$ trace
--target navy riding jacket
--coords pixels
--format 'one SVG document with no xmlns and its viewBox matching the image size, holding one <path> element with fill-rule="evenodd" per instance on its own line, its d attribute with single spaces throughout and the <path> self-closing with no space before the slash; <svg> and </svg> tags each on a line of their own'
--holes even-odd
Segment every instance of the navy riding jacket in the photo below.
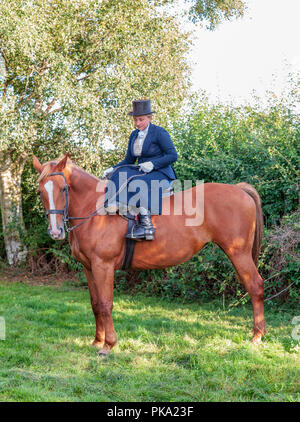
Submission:
<svg viewBox="0 0 300 422">
<path fill-rule="evenodd" d="M 139 133 L 138 129 L 134 130 L 131 134 L 129 139 L 127 152 L 124 160 L 114 167 L 118 167 L 119 165 L 134 164 L 137 158 L 139 164 L 145 162 L 150 161 L 154 164 L 154 169 L 162 173 L 170 179 L 172 180 L 176 179 L 175 172 L 171 164 L 177 160 L 178 155 L 170 136 L 166 130 L 160 127 L 150 123 L 147 135 L 143 144 L 141 156 L 134 156 L 133 149 L 134 142 Z"/>
</svg>

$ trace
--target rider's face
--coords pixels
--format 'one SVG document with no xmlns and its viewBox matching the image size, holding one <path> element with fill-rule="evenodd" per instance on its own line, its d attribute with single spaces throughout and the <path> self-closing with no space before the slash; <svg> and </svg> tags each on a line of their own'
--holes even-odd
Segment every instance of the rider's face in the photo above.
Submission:
<svg viewBox="0 0 300 422">
<path fill-rule="evenodd" d="M 146 129 L 148 125 L 152 119 L 152 118 L 151 114 L 150 116 L 146 115 L 141 115 L 143 116 L 133 116 L 134 123 L 136 127 L 138 130 L 142 130 Z"/>
</svg>

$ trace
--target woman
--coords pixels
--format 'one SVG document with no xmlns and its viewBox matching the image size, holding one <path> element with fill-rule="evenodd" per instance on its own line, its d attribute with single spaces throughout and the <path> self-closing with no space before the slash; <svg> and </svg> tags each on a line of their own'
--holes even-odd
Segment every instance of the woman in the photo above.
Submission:
<svg viewBox="0 0 300 422">
<path fill-rule="evenodd" d="M 161 214 L 161 194 L 163 187 L 169 185 L 172 180 L 177 179 L 171 164 L 177 160 L 177 153 L 169 134 L 166 130 L 151 123 L 152 119 L 152 114 L 150 100 L 138 100 L 133 102 L 133 110 L 128 114 L 133 116 L 134 123 L 137 129 L 132 132 L 129 139 L 128 147 L 125 159 L 115 166 L 104 171 L 103 177 L 110 176 L 110 181 L 114 182 L 117 193 L 124 184 L 119 182 L 124 179 L 124 171 L 128 182 L 126 188 L 128 210 L 133 214 L 139 214 L 139 224 L 131 235 L 125 236 L 137 240 L 141 239 L 154 240 L 154 229 L 151 218 L 151 214 Z M 105 205 L 107 212 L 114 214 L 118 209 L 121 211 L 123 203 L 121 198 L 122 193 L 111 200 L 112 197 L 107 188 Z M 143 180 L 144 184 L 139 193 L 139 200 L 134 204 L 130 203 L 130 199 L 134 200 L 134 196 L 137 179 Z M 158 195 L 151 195 L 151 187 L 160 182 L 160 187 L 158 191 Z M 138 160 L 138 166 L 132 166 Z"/>
</svg>

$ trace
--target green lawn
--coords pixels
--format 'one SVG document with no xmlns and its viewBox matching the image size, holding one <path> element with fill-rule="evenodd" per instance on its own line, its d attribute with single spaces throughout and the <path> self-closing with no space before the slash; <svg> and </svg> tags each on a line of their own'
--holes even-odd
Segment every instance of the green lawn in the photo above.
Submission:
<svg viewBox="0 0 300 422">
<path fill-rule="evenodd" d="M 168 302 L 154 298 L 116 294 L 114 305 L 114 320 L 119 342 L 109 357 L 98 358 L 96 349 L 89 346 L 94 336 L 94 319 L 90 305 L 88 290 L 65 286 L 32 286 L 20 283 L 0 282 L 0 316 L 4 316 L 6 321 L 6 340 L 0 341 L 0 401 L 300 401 L 300 344 L 291 338 L 292 326 L 291 321 L 300 311 L 281 306 L 266 305 L 266 314 L 268 333 L 260 347 L 250 344 L 252 321 L 251 309 L 249 305 L 224 310 L 220 302 L 185 304 L 179 301 Z"/>
</svg>

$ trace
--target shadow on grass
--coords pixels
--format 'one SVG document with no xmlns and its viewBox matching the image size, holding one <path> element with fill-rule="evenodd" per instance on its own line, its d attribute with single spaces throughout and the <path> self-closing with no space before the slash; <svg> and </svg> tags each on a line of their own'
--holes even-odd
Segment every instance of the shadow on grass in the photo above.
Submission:
<svg viewBox="0 0 300 422">
<path fill-rule="evenodd" d="M 218 302 L 185 304 L 179 301 L 169 302 L 157 299 L 140 297 L 136 298 L 128 296 L 117 295 L 114 306 L 113 317 L 116 331 L 120 340 L 137 339 L 154 343 L 161 348 L 167 341 L 179 348 L 181 343 L 188 342 L 185 338 L 189 337 L 198 343 L 198 347 L 208 344 L 214 339 L 226 339 L 237 343 L 248 342 L 252 336 L 252 310 L 249 304 L 245 306 L 224 311 Z M 15 323 L 19 322 L 25 325 L 28 330 L 33 329 L 46 336 L 53 337 L 52 342 L 56 339 L 59 329 L 67 329 L 68 335 L 74 337 L 90 335 L 92 342 L 95 326 L 94 319 L 86 291 L 72 290 L 68 292 L 56 290 L 56 298 L 39 295 L 42 290 L 37 290 L 31 295 L 28 289 L 20 304 L 17 300 L 5 309 L 1 310 L 2 315 L 7 316 L 8 323 L 12 317 Z M 286 312 L 266 308 L 267 332 L 266 341 L 280 341 L 286 351 L 292 350 L 294 343 L 291 337 L 287 338 L 284 334 L 291 322 L 292 316 Z M 14 330 L 15 338 L 22 337 L 23 331 Z M 278 329 L 283 332 L 283 336 L 278 338 Z M 81 296 L 79 303 L 75 300 L 77 295 Z M 269 310 L 272 314 L 272 318 L 268 318 Z M 276 337 L 272 336 L 272 331 L 276 331 Z M 86 297 L 85 303 L 82 296 Z"/>
<path fill-rule="evenodd" d="M 63 400 L 128 401 L 144 400 L 161 401 L 184 401 L 241 399 L 267 400 L 263 389 L 277 395 L 282 387 L 278 380 L 278 387 L 268 391 L 270 380 L 283 377 L 294 399 L 293 384 L 286 381 L 294 369 L 293 364 L 286 368 L 287 362 L 282 362 L 281 346 L 288 351 L 287 339 L 289 334 L 288 324 L 292 314 L 271 310 L 266 312 L 270 333 L 260 349 L 251 349 L 252 310 L 250 305 L 225 311 L 218 303 L 184 304 L 179 301 L 167 302 L 155 298 L 135 297 L 116 295 L 113 316 L 119 342 L 109 356 L 104 359 L 97 357 L 97 350 L 89 346 L 94 337 L 95 325 L 87 291 L 73 290 L 63 292 L 59 289 L 39 287 L 29 288 L 22 285 L 0 286 L 0 313 L 7 318 L 7 339 L 0 343 L 0 354 L 3 364 L 0 370 L 0 400 L 59 401 Z"/>
</svg>

